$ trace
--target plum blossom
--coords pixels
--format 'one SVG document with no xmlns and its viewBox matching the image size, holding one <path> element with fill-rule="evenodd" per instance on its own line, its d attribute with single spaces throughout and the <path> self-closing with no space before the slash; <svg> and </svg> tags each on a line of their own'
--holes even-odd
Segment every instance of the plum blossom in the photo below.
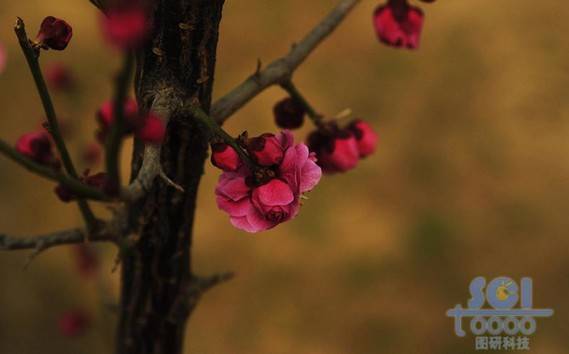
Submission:
<svg viewBox="0 0 569 354">
<path fill-rule="evenodd" d="M 223 143 L 213 143 L 212 146 L 212 152 L 211 161 L 213 165 L 225 171 L 235 171 L 243 164 L 238 154 L 234 148 L 227 144 Z"/>
<path fill-rule="evenodd" d="M 347 127 L 353 134 L 356 139 L 357 144 L 360 158 L 364 158 L 374 153 L 376 148 L 378 137 L 373 129 L 367 122 L 357 119 L 356 119 Z"/>
<path fill-rule="evenodd" d="M 306 112 L 304 107 L 298 101 L 291 97 L 287 97 L 276 104 L 273 109 L 275 120 L 276 125 L 281 128 L 288 129 L 295 129 L 299 128 L 303 125 Z"/>
<path fill-rule="evenodd" d="M 24 134 L 18 139 L 15 145 L 16 150 L 21 154 L 34 161 L 40 164 L 55 168 L 59 168 L 60 164 L 53 150 L 53 145 L 49 134 L 44 130 L 38 130 L 40 131 L 35 131 Z"/>
<path fill-rule="evenodd" d="M 423 12 L 420 8 L 409 5 L 407 0 L 389 0 L 387 3 L 376 8 L 373 17 L 374 26 L 378 37 L 380 41 L 390 46 L 401 48 L 415 49 L 419 47 L 424 18 Z"/>
<path fill-rule="evenodd" d="M 110 9 L 107 14 L 101 17 L 101 26 L 104 37 L 109 44 L 121 50 L 130 50 L 135 49 L 143 44 L 149 32 L 150 28 L 147 18 L 145 8 L 137 1 L 132 1 L 125 5 L 115 7 Z"/>
<path fill-rule="evenodd" d="M 66 21 L 48 15 L 42 22 L 36 38 L 37 43 L 44 49 L 63 50 L 68 46 L 73 34 L 72 28 Z"/>
<path fill-rule="evenodd" d="M 316 159 L 314 154 L 311 154 L 305 144 L 294 144 L 292 134 L 287 130 L 274 137 L 280 142 L 280 149 L 284 152 L 282 160 L 279 164 L 253 172 L 247 166 L 243 166 L 236 171 L 224 172 L 220 177 L 215 191 L 217 204 L 219 208 L 229 214 L 232 225 L 239 229 L 252 233 L 268 230 L 283 222 L 289 221 L 298 215 L 300 208 L 300 201 L 303 194 L 312 190 L 320 180 L 322 173 L 321 168 L 315 163 Z M 275 148 L 274 152 L 277 156 L 279 150 Z"/>
<path fill-rule="evenodd" d="M 352 132 L 346 129 L 339 129 L 335 124 L 331 124 L 327 129 L 320 129 L 313 132 L 309 135 L 307 142 L 310 148 L 316 155 L 318 159 L 318 164 L 322 167 L 323 173 L 330 174 L 341 172 L 346 172 L 356 167 L 359 160 L 359 153 L 357 140 Z"/>
</svg>

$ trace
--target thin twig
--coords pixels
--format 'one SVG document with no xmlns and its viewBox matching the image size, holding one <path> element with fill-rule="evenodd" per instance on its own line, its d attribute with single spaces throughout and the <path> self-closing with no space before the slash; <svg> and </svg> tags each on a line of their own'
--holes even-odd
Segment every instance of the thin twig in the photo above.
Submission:
<svg viewBox="0 0 569 354">
<path fill-rule="evenodd" d="M 28 237 L 16 237 L 0 234 L 0 250 L 15 250 L 36 249 L 40 248 L 45 249 L 56 246 L 63 245 L 77 244 L 85 242 L 86 238 L 86 230 L 78 228 L 74 228 L 38 236 Z M 89 240 L 95 242 L 114 241 L 114 235 L 99 233 L 93 233 Z"/>
<path fill-rule="evenodd" d="M 76 171 L 62 136 L 53 104 L 39 64 L 39 52 L 33 48 L 28 37 L 25 29 L 25 25 L 22 19 L 18 18 L 14 29 L 23 53 L 26 59 L 31 72 L 47 118 L 48 124 L 48 130 L 52 136 L 58 151 L 61 157 L 64 168 L 72 178 L 80 179 Z M 80 199 L 78 201 L 79 207 L 87 225 L 88 229 L 92 231 L 96 225 L 96 219 L 86 200 Z"/>
<path fill-rule="evenodd" d="M 265 89 L 273 85 L 278 84 L 290 79 L 293 73 L 298 67 L 315 49 L 321 42 L 331 34 L 360 0 L 342 0 L 330 14 L 307 34 L 298 44 L 294 45 L 291 51 L 285 56 L 275 60 L 262 70 L 258 70 L 246 80 L 212 105 L 211 115 L 218 124 L 222 124 L 225 120 Z"/>
<path fill-rule="evenodd" d="M 323 123 L 323 116 L 316 111 L 309 102 L 300 92 L 291 80 L 288 80 L 280 84 L 281 86 L 291 97 L 302 105 L 308 116 L 309 116 L 316 126 L 321 126 Z"/>
<path fill-rule="evenodd" d="M 66 187 L 76 195 L 83 198 L 101 201 L 107 201 L 111 199 L 99 190 L 89 186 L 76 179 L 70 177 L 57 171 L 50 167 L 39 164 L 21 154 L 6 142 L 0 139 L 0 153 L 12 160 L 31 172 L 53 181 L 58 182 Z"/>
<path fill-rule="evenodd" d="M 115 94 L 113 101 L 113 121 L 110 134 L 107 139 L 105 148 L 106 168 L 109 179 L 115 186 L 120 186 L 120 150 L 122 143 L 125 126 L 124 108 L 128 92 L 129 85 L 132 77 L 135 60 L 135 55 L 130 51 L 124 54 L 124 63 L 116 79 Z"/>
<path fill-rule="evenodd" d="M 253 169 L 257 168 L 258 166 L 237 142 L 237 140 L 231 136 L 210 116 L 200 108 L 197 104 L 193 103 L 188 108 L 188 112 L 199 121 L 208 129 L 210 134 L 215 137 L 219 139 L 223 140 L 223 142 L 229 145 L 236 150 L 240 157 L 247 165 Z"/>
<path fill-rule="evenodd" d="M 49 234 L 31 237 L 16 237 L 0 234 L 0 251 L 9 250 L 23 250 L 30 249 L 34 251 L 28 257 L 24 267 L 27 268 L 32 261 L 41 253 L 52 247 L 63 245 L 81 244 L 87 241 L 87 239 L 91 242 L 114 242 L 115 238 L 111 234 L 97 233 L 89 233 L 83 229 L 69 229 Z"/>
<path fill-rule="evenodd" d="M 123 198 L 130 201 L 136 201 L 146 194 L 156 177 L 163 173 L 160 161 L 161 149 L 161 145 L 151 144 L 147 144 L 144 148 L 142 165 L 135 179 L 123 192 Z M 155 113 L 163 120 L 164 124 L 167 124 L 172 114 L 172 109 L 177 105 L 173 103 L 174 95 L 172 89 L 165 89 L 157 90 L 150 110 Z M 177 187 L 179 185 L 172 181 Z"/>
</svg>

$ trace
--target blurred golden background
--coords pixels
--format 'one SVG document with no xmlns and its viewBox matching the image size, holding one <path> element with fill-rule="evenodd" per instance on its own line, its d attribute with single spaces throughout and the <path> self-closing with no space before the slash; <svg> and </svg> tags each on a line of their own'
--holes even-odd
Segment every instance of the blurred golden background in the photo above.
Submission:
<svg viewBox="0 0 569 354">
<path fill-rule="evenodd" d="M 238 277 L 205 295 L 188 325 L 187 353 L 283 354 L 474 353 L 473 337 L 457 338 L 445 311 L 457 304 L 467 305 L 469 281 L 476 276 L 533 276 L 535 306 L 554 308 L 554 318 L 538 320 L 538 330 L 531 340 L 532 352 L 543 354 L 566 353 L 569 309 L 566 299 L 569 294 L 569 216 L 569 102 L 566 98 L 569 78 L 568 4 L 559 0 L 525 1 L 508 0 L 442 1 L 422 6 L 427 16 L 420 50 L 414 52 L 395 50 L 377 43 L 370 20 L 377 1 L 364 1 L 332 37 L 321 46 L 296 75 L 297 84 L 320 111 L 333 115 L 348 107 L 375 126 L 380 136 L 379 151 L 351 173 L 325 178 L 311 194 L 298 218 L 264 234 L 249 235 L 232 228 L 226 215 L 215 207 L 213 191 L 219 172 L 209 166 L 200 191 L 194 247 L 195 269 L 203 274 L 227 270 L 235 271 Z M 64 247 L 41 254 L 25 272 L 26 251 L 0 253 L 0 354 L 111 353 L 114 317 L 100 305 L 99 290 L 104 286 L 116 293 L 119 272 L 112 273 L 115 249 L 103 246 L 102 283 L 83 281 L 77 274 L 70 249 Z M 74 37 L 67 51 L 42 53 L 43 63 L 61 61 L 72 67 L 79 87 L 72 95 L 56 95 L 56 107 L 71 129 L 69 143 L 77 153 L 93 138 L 95 109 L 110 96 L 112 74 L 117 67 L 117 55 L 102 43 L 96 20 L 97 11 L 85 0 L 16 1 L 0 0 L 0 40 L 8 49 L 8 70 L 0 76 L 1 137 L 14 142 L 20 134 L 37 127 L 42 117 L 41 105 L 11 29 L 17 15 L 24 18 L 32 35 L 47 14 L 63 18 L 73 25 Z M 330 10 L 336 0 L 242 1 L 227 1 L 221 32 L 215 92 L 217 98 L 254 71 L 258 57 L 266 63 L 283 53 Z M 52 191 L 53 185 L 0 158 L 0 232 L 26 236 L 81 224 L 75 205 L 59 203 Z M 272 120 L 272 105 L 285 94 L 275 87 L 261 95 L 231 119 L 226 127 L 234 135 L 246 129 L 252 134 L 276 130 Z M 81 337 L 71 339 L 60 336 L 56 322 L 62 311 L 83 306 L 93 318 L 93 328 Z M 128 167 L 129 149 L 124 150 L 124 168 Z M 305 137 L 308 127 L 297 133 L 298 140 Z"/>
</svg>

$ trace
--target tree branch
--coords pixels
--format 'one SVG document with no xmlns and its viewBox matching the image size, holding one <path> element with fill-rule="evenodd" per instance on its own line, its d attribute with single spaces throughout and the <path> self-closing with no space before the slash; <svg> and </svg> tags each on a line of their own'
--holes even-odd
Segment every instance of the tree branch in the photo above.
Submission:
<svg viewBox="0 0 569 354">
<path fill-rule="evenodd" d="M 107 201 L 111 199 L 102 192 L 85 184 L 78 180 L 58 172 L 52 168 L 39 164 L 24 156 L 15 150 L 14 148 L 4 141 L 0 139 L 0 153 L 22 166 L 29 171 L 48 179 L 62 184 L 75 194 L 83 198 L 102 201 Z"/>
<path fill-rule="evenodd" d="M 47 118 L 48 124 L 48 130 L 52 136 L 66 171 L 73 178 L 78 180 L 79 178 L 72 161 L 62 136 L 53 104 L 39 64 L 39 52 L 33 48 L 28 37 L 25 29 L 25 25 L 22 19 L 18 18 L 14 29 L 23 53 L 26 59 L 31 72 Z M 96 219 L 86 200 L 79 199 L 78 204 L 84 219 L 88 228 L 92 231 L 96 225 Z"/>
<path fill-rule="evenodd" d="M 65 230 L 43 235 L 30 237 L 14 237 L 3 234 L 0 234 L 0 250 L 19 250 L 31 249 L 42 251 L 55 246 L 77 244 L 85 242 L 87 235 L 86 230 L 77 228 Z M 114 242 L 114 236 L 107 234 L 96 233 L 89 236 L 89 241 L 96 242 Z"/>
<path fill-rule="evenodd" d="M 227 94 L 214 103 L 211 110 L 211 116 L 220 124 L 237 111 L 266 88 L 290 79 L 293 73 L 304 60 L 315 50 L 317 46 L 333 32 L 360 0 L 342 0 L 328 15 L 297 44 L 293 46 L 292 50 L 285 56 L 275 60 L 262 70 L 258 70 L 246 80 Z"/>
<path fill-rule="evenodd" d="M 120 187 L 120 150 L 124 136 L 125 124 L 125 120 L 124 109 L 126 100 L 135 62 L 135 58 L 134 53 L 130 52 L 124 54 L 124 63 L 116 79 L 115 94 L 113 101 L 113 120 L 110 133 L 106 140 L 105 151 L 106 167 L 109 179 L 115 186 Z"/>
<path fill-rule="evenodd" d="M 162 170 L 160 161 L 161 151 L 161 145 L 148 144 L 144 147 L 143 160 L 142 165 L 135 179 L 122 193 L 123 199 L 133 202 L 143 197 L 150 188 L 154 180 L 158 176 L 163 176 L 167 183 L 171 185 L 175 183 L 170 180 Z M 165 125 L 173 114 L 172 109 L 178 105 L 173 103 L 174 97 L 172 89 L 165 88 L 158 91 L 155 95 L 152 103 L 151 110 L 163 119 Z M 176 184 L 175 188 L 180 190 L 180 187 Z"/>
</svg>

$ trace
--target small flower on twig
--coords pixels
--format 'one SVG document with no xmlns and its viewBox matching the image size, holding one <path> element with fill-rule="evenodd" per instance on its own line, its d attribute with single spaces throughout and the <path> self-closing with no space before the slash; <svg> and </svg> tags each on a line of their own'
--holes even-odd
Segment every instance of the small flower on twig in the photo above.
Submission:
<svg viewBox="0 0 569 354">
<path fill-rule="evenodd" d="M 46 131 L 40 130 L 42 131 L 35 131 L 24 134 L 17 140 L 15 148 L 21 154 L 40 164 L 57 168 L 61 166 L 53 151 L 51 138 Z"/>
<path fill-rule="evenodd" d="M 276 125 L 281 128 L 286 129 L 295 129 L 299 128 L 303 125 L 306 112 L 303 106 L 298 101 L 291 97 L 288 97 L 278 102 L 274 107 L 273 111 Z"/>
<path fill-rule="evenodd" d="M 377 35 L 380 41 L 390 46 L 401 48 L 415 49 L 419 47 L 420 39 L 424 17 L 423 12 L 420 8 L 409 5 L 408 0 L 390 0 L 385 4 L 380 6 L 374 11 L 373 22 Z"/>
<path fill-rule="evenodd" d="M 164 138 L 166 129 L 165 125 L 161 118 L 152 112 L 150 112 L 145 116 L 141 117 L 137 127 L 135 130 L 135 136 L 144 142 L 150 144 L 160 144 Z"/>
<path fill-rule="evenodd" d="M 225 143 L 212 143 L 212 150 L 211 161 L 213 165 L 227 172 L 236 170 L 242 165 L 242 161 L 235 149 L 229 145 Z"/>
<path fill-rule="evenodd" d="M 311 151 L 315 152 L 318 159 L 318 163 L 322 168 L 324 173 L 333 173 L 349 171 L 357 166 L 359 159 L 359 154 L 357 141 L 353 133 L 346 129 L 340 129 L 335 122 L 331 122 L 311 133 L 307 139 L 307 143 Z"/>
<path fill-rule="evenodd" d="M 48 16 L 41 22 L 40 29 L 37 35 L 36 40 L 38 46 L 44 49 L 63 50 L 67 47 L 72 37 L 72 27 L 65 21 L 52 16 Z"/>
<path fill-rule="evenodd" d="M 140 47 L 144 42 L 149 32 L 150 28 L 144 6 L 138 1 L 131 1 L 126 4 L 122 4 L 109 9 L 106 15 L 102 15 L 101 20 L 101 25 L 104 37 L 112 46 L 122 50 L 131 50 Z"/>
<path fill-rule="evenodd" d="M 286 143 L 283 139 L 287 139 L 289 135 L 283 135 L 283 134 L 276 136 L 274 134 L 266 133 L 248 140 L 247 145 L 247 150 L 254 161 L 260 165 L 265 166 L 271 166 L 279 164 L 282 160 L 284 156 L 285 150 L 288 147 Z"/>
<path fill-rule="evenodd" d="M 360 158 L 364 158 L 374 153 L 376 148 L 378 137 L 376 133 L 370 125 L 366 122 L 357 118 L 356 120 L 352 121 L 348 127 L 348 128 L 353 134 L 356 139 L 357 144 Z"/>
</svg>

